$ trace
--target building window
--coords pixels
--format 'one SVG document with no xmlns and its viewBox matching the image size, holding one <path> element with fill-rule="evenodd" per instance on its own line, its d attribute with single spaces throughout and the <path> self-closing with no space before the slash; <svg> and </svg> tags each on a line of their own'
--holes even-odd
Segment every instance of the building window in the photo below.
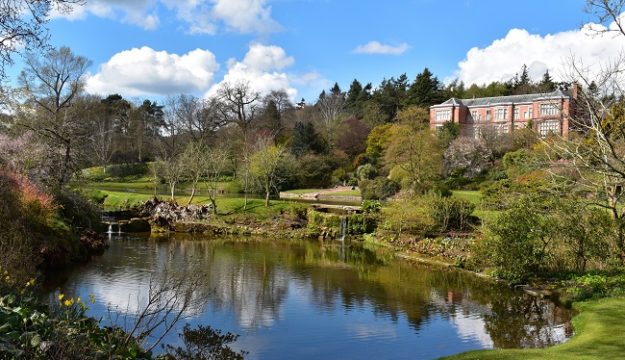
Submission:
<svg viewBox="0 0 625 360">
<path fill-rule="evenodd" d="M 514 106 L 516 107 L 514 107 L 513 115 L 513 119 L 515 119 L 515 120 L 520 118 L 520 111 L 519 107 Z"/>
<path fill-rule="evenodd" d="M 526 109 L 528 110 L 524 113 L 525 119 L 532 119 L 533 117 L 533 108 L 534 107 L 530 106 Z"/>
<path fill-rule="evenodd" d="M 491 119 L 491 110 L 486 110 L 486 121 L 490 121 Z"/>
<path fill-rule="evenodd" d="M 478 122 L 481 121 L 481 116 L 480 112 L 476 110 L 472 110 L 471 113 L 471 117 L 474 122 Z"/>
<path fill-rule="evenodd" d="M 515 124 L 515 128 L 516 130 L 521 129 L 527 128 L 528 127 L 528 123 L 524 122 L 516 122 Z"/>
<path fill-rule="evenodd" d="M 495 120 L 506 120 L 507 118 L 507 108 L 497 108 L 495 112 Z"/>
<path fill-rule="evenodd" d="M 446 121 L 450 121 L 451 119 L 451 110 L 447 109 L 448 110 L 437 110 L 436 113 L 436 121 L 441 122 Z"/>
<path fill-rule="evenodd" d="M 544 121 L 539 124 L 538 129 L 539 135 L 542 137 L 546 137 L 549 133 L 560 134 L 560 122 L 557 120 L 552 120 L 550 121 Z"/>
<path fill-rule="evenodd" d="M 543 116 L 552 116 L 559 115 L 560 111 L 559 107 L 555 104 L 541 104 L 540 107 L 540 115 Z"/>
<path fill-rule="evenodd" d="M 506 124 L 502 124 L 498 125 L 495 125 L 495 130 L 497 134 L 497 135 L 501 135 L 506 134 L 509 132 L 509 126 Z"/>
</svg>

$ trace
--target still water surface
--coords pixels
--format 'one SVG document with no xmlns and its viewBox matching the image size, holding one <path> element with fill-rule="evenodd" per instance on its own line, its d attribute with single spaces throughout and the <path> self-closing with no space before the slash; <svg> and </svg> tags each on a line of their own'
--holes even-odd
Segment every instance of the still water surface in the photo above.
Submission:
<svg viewBox="0 0 625 360">
<path fill-rule="evenodd" d="M 309 359 L 330 358 L 353 359 L 430 359 L 474 349 L 547 346 L 564 341 L 571 335 L 570 312 L 555 305 L 459 271 L 426 266 L 396 259 L 390 254 L 359 244 L 324 243 L 317 241 L 259 241 L 251 239 L 213 239 L 182 236 L 159 238 L 121 235 L 111 237 L 111 248 L 88 264 L 58 276 L 52 286 L 65 293 L 87 299 L 92 293 L 96 300 L 87 312 L 106 324 L 115 323 L 123 327 L 146 304 L 150 280 L 166 274 L 177 274 L 190 278 L 201 277 L 200 286 L 193 293 L 194 303 L 185 313 L 185 319 L 164 342 L 180 345 L 178 334 L 185 323 L 207 325 L 241 335 L 234 347 L 249 352 L 248 359 Z"/>
</svg>

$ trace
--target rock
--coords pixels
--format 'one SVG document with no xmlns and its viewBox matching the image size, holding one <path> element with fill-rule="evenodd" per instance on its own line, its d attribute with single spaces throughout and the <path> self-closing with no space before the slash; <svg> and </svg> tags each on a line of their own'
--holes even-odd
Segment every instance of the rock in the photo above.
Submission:
<svg viewBox="0 0 625 360">
<path fill-rule="evenodd" d="M 148 219 L 153 228 L 168 231 L 177 231 L 176 224 L 186 222 L 192 222 L 204 220 L 209 218 L 212 212 L 212 205 L 195 205 L 181 206 L 174 202 L 165 202 L 154 198 L 144 203 L 140 208 L 140 216 Z"/>
<path fill-rule="evenodd" d="M 81 244 L 88 254 L 100 254 L 109 247 L 109 245 L 105 237 L 97 232 L 91 231 L 86 231 L 81 234 L 79 239 Z"/>
<path fill-rule="evenodd" d="M 131 218 L 128 222 L 120 223 L 121 231 L 128 233 L 137 233 L 150 232 L 151 228 L 150 224 L 147 220 L 139 218 Z"/>
</svg>

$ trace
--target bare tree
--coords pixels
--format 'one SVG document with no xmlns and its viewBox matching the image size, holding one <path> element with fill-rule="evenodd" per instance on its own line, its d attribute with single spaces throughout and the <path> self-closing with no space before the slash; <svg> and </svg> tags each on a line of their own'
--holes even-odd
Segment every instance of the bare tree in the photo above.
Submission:
<svg viewBox="0 0 625 360">
<path fill-rule="evenodd" d="M 215 147 L 207 152 L 205 161 L 207 166 L 206 171 L 208 194 L 209 199 L 212 205 L 213 214 L 217 215 L 217 208 L 216 199 L 219 193 L 219 186 L 221 179 L 221 177 L 226 169 L 231 165 L 231 155 L 227 150 L 217 147 Z"/>
<path fill-rule="evenodd" d="M 113 155 L 114 149 L 114 129 L 112 128 L 112 124 L 105 112 L 102 104 L 100 100 L 95 97 L 91 99 L 89 108 L 85 115 L 84 121 L 89 125 L 91 132 L 88 136 L 93 153 L 98 161 L 98 165 L 102 165 L 104 174 L 106 175 L 107 167 Z"/>
<path fill-rule="evenodd" d="M 205 153 L 207 149 L 202 143 L 195 141 L 188 143 L 181 157 L 182 165 L 185 177 L 189 178 L 191 182 L 191 194 L 187 203 L 187 206 L 191 204 L 195 196 L 199 182 L 205 174 L 207 170 L 207 162 Z"/>
<path fill-rule="evenodd" d="M 594 205 L 608 209 L 617 225 L 617 235 L 616 242 L 622 262 L 625 263 L 625 213 L 623 209 L 625 202 L 625 142 L 625 111 L 620 84 L 624 84 L 623 71 L 625 64 L 625 59 L 621 58 L 604 65 L 598 72 L 592 72 L 577 59 L 572 57 L 570 64 L 570 77 L 581 84 L 584 90 L 579 90 L 576 102 L 576 110 L 571 119 L 572 124 L 578 135 L 556 141 L 547 141 L 552 167 L 551 174 L 555 180 L 584 188 L 591 196 L 587 200 Z"/>
<path fill-rule="evenodd" d="M 219 129 L 228 123 L 220 111 L 221 104 L 217 98 L 202 99 L 192 96 L 184 95 L 180 95 L 174 99 L 177 103 L 176 110 L 176 115 L 185 130 L 194 141 L 199 142 L 206 145 L 211 136 Z"/>
<path fill-rule="evenodd" d="M 242 133 L 243 139 L 243 147 L 241 156 L 243 165 L 243 169 L 244 211 L 247 207 L 249 187 L 250 183 L 250 138 L 258 113 L 260 95 L 249 87 L 249 84 L 241 83 L 233 85 L 226 83 L 219 89 L 219 98 L 222 103 L 221 111 L 225 119 L 229 122 L 237 124 Z"/>
<path fill-rule="evenodd" d="M 587 0 L 586 7 L 586 12 L 596 17 L 598 23 L 608 25 L 602 28 L 592 28 L 590 29 L 599 33 L 603 33 L 616 32 L 625 35 L 625 29 L 621 15 L 625 10 L 625 0 Z M 613 27 L 609 26 L 614 23 Z"/>
<path fill-rule="evenodd" d="M 73 5 L 80 5 L 84 4 L 85 0 L 0 0 L 0 79 L 5 78 L 6 74 L 5 67 L 14 63 L 12 55 L 21 50 L 27 53 L 36 50 L 45 49 L 48 45 L 48 34 L 45 26 L 49 18 L 50 12 L 54 9 L 60 12 L 70 12 Z"/>
<path fill-rule="evenodd" d="M 85 57 L 75 55 L 67 46 L 59 49 L 50 51 L 45 57 L 30 56 L 26 58 L 26 69 L 20 74 L 19 81 L 26 97 L 26 109 L 22 114 L 21 125 L 48 139 L 63 150 L 63 158 L 58 183 L 62 185 L 68 181 L 74 167 L 72 150 L 78 133 L 83 127 L 82 119 L 69 111 L 83 87 L 85 73 L 90 63 Z M 33 117 L 33 111 L 39 115 Z"/>
<path fill-rule="evenodd" d="M 124 318 L 124 329 L 126 333 L 124 346 L 128 344 L 134 339 L 143 342 L 147 351 L 151 351 L 158 346 L 161 342 L 175 327 L 195 305 L 193 296 L 198 290 L 203 277 L 185 272 L 179 275 L 173 275 L 166 271 L 158 277 L 154 275 L 150 277 L 146 304 L 137 313 L 132 324 L 127 326 L 129 314 L 128 309 Z"/>
<path fill-rule="evenodd" d="M 329 143 L 333 143 L 332 141 L 333 133 L 340 124 L 340 117 L 345 107 L 346 103 L 345 94 L 341 91 L 336 84 L 329 94 L 324 91 L 320 94 L 317 105 L 322 116 L 323 123 L 326 139 Z"/>
<path fill-rule="evenodd" d="M 623 86 L 625 82 L 625 56 L 621 55 L 614 59 L 608 59 L 605 63 L 588 65 L 573 55 L 569 60 L 567 79 L 572 85 L 574 109 L 570 116 L 574 133 L 567 138 L 544 142 L 548 145 L 547 154 L 550 158 L 552 167 L 551 174 L 554 180 L 579 187 L 587 191 L 589 195 L 586 200 L 594 205 L 607 209 L 617 225 L 616 244 L 621 262 L 625 263 L 625 189 L 625 105 L 623 101 L 625 93 Z M 588 12 L 596 15 L 599 23 L 614 22 L 615 26 L 602 30 L 602 32 L 616 32 L 625 36 L 619 17 L 625 5 L 624 0 L 587 0 Z"/>
</svg>

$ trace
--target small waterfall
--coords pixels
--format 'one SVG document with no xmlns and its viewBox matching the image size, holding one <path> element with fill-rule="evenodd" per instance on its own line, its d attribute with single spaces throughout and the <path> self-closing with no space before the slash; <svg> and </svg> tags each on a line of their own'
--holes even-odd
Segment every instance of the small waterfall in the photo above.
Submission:
<svg viewBox="0 0 625 360">
<path fill-rule="evenodd" d="M 341 217 L 340 220 L 340 233 L 339 240 L 342 242 L 344 242 L 346 237 L 348 221 L 347 223 L 347 217 Z"/>
<path fill-rule="evenodd" d="M 111 223 L 109 223 L 108 226 L 107 234 L 111 234 L 113 233 L 112 226 L 113 228 L 113 224 Z"/>
</svg>

